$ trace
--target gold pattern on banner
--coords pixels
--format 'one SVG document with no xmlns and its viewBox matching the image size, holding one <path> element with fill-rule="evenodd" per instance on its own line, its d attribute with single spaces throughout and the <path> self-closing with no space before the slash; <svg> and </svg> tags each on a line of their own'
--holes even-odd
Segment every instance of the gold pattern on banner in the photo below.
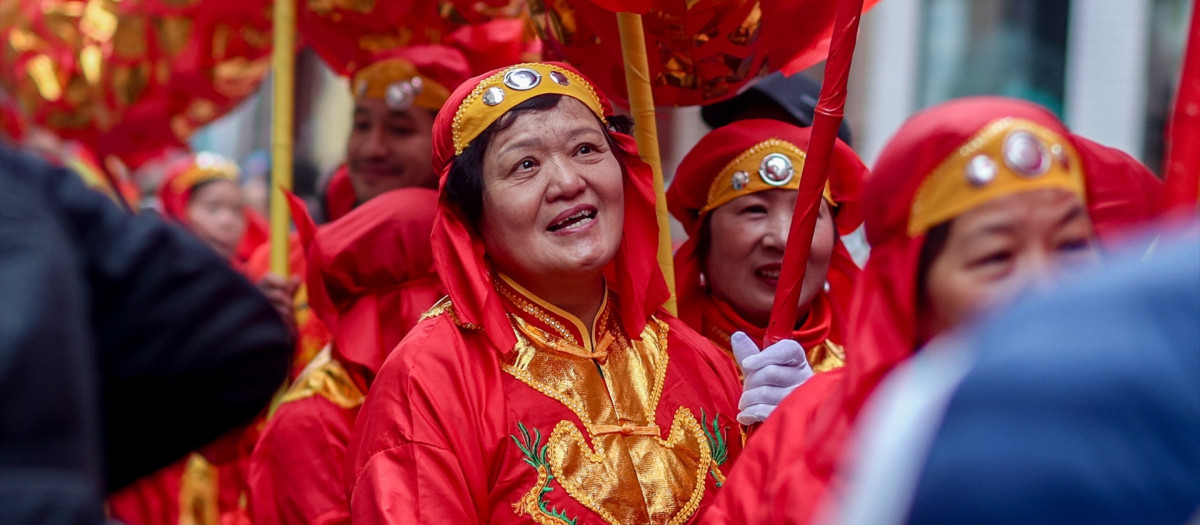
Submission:
<svg viewBox="0 0 1200 525">
<path fill-rule="evenodd" d="M 234 98 L 246 97 L 253 94 L 258 84 L 258 80 L 265 76 L 271 65 L 269 56 L 256 60 L 250 60 L 243 57 L 237 57 L 216 64 L 213 72 L 215 90 L 223 96 Z"/>
<path fill-rule="evenodd" d="M 38 55 L 29 60 L 27 67 L 27 74 L 33 82 L 41 96 L 47 100 L 52 101 L 58 101 L 62 96 L 63 90 L 55 74 L 54 65 L 50 57 L 43 55 Z"/>
<path fill-rule="evenodd" d="M 124 17 L 113 36 L 113 48 L 117 57 L 130 60 L 139 58 L 147 54 L 147 44 L 146 40 L 147 28 L 145 19 L 136 17 Z"/>
<path fill-rule="evenodd" d="M 510 315 L 518 341 L 513 351 L 502 357 L 504 371 L 572 411 L 583 424 L 583 430 L 570 420 L 559 421 L 546 441 L 548 469 L 569 496 L 611 523 L 684 523 L 693 516 L 706 491 L 706 477 L 714 462 L 703 430 L 689 407 L 676 407 L 666 439 L 656 421 L 668 364 L 668 325 L 652 317 L 636 342 L 628 338 L 621 327 L 616 305 L 607 297 L 592 334 L 582 333 L 585 344 L 581 347 L 574 338 L 538 328 L 536 324 L 555 326 L 546 320 L 564 316 L 541 307 L 542 301 L 526 295 Z M 517 513 L 530 513 L 527 498 L 513 504 Z M 583 327 L 575 318 L 562 318 L 557 325 Z M 500 286 L 504 296 L 511 300 L 513 290 Z M 538 484 L 547 483 L 539 470 Z"/>
<path fill-rule="evenodd" d="M 307 9 L 320 16 L 327 16 L 337 10 L 341 10 L 366 14 L 370 14 L 375 8 L 375 0 L 308 0 L 306 5 Z"/>
<path fill-rule="evenodd" d="M 192 20 L 182 17 L 171 17 L 163 20 L 159 32 L 160 44 L 167 53 L 173 55 L 178 53 L 183 49 L 191 35 L 192 29 Z"/>
<path fill-rule="evenodd" d="M 86 81 L 93 86 L 100 83 L 102 71 L 102 54 L 99 46 L 93 44 L 84 47 L 80 53 L 80 68 Z"/>
<path fill-rule="evenodd" d="M 118 22 L 117 16 L 112 13 L 104 4 L 109 3 L 104 0 L 89 0 L 85 5 L 80 26 L 81 31 L 90 38 L 99 41 L 106 41 L 111 40 L 117 28 Z"/>
</svg>

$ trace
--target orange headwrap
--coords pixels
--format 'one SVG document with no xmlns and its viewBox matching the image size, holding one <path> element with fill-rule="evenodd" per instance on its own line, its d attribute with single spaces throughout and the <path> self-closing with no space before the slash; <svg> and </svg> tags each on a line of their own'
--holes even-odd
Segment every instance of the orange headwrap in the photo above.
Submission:
<svg viewBox="0 0 1200 525">
<path fill-rule="evenodd" d="M 447 196 L 446 185 L 451 166 L 459 152 L 518 101 L 550 93 L 579 99 L 602 120 L 613 114 L 611 106 L 578 71 L 567 64 L 548 62 L 518 65 L 491 71 L 468 81 L 455 90 L 435 122 L 433 140 L 433 166 L 440 173 L 438 209 L 432 239 L 436 268 L 449 294 L 460 326 L 483 329 L 482 341 L 502 352 L 510 351 L 516 343 L 516 337 L 505 312 L 500 294 L 493 287 L 493 277 L 481 239 L 464 214 Z M 639 159 L 633 139 L 627 135 L 612 133 L 618 147 L 615 153 L 624 162 L 624 234 L 616 256 L 605 268 L 605 278 L 610 290 L 618 296 L 624 328 L 628 334 L 640 334 L 647 320 L 668 298 L 667 287 L 655 257 L 658 235 L 656 227 L 652 178 L 650 167 Z"/>
<path fill-rule="evenodd" d="M 724 325 L 721 331 L 744 330 L 761 344 L 766 327 L 756 327 L 745 321 L 726 305 L 715 306 L 710 293 L 700 282 L 704 255 L 696 252 L 703 223 L 712 210 L 740 196 L 770 189 L 797 190 L 812 130 L 773 120 L 742 120 L 717 129 L 707 135 L 684 157 L 667 192 L 668 205 L 671 212 L 683 225 L 690 237 L 675 254 L 676 284 L 681 319 L 698 330 L 715 323 Z M 836 242 L 829 274 L 830 291 L 814 299 L 814 310 L 822 315 L 811 315 L 794 336 L 807 350 L 832 338 L 842 344 L 845 319 L 858 269 L 840 241 Z M 858 228 L 862 221 L 857 204 L 859 187 L 868 170 L 849 147 L 839 140 L 835 146 L 829 181 L 822 194 L 797 196 L 804 201 L 826 198 L 833 209 L 838 233 L 844 235 Z M 759 172 L 773 155 L 783 155 L 791 167 L 792 176 L 785 180 Z"/>
<path fill-rule="evenodd" d="M 384 99 L 391 108 L 403 111 L 414 106 L 436 111 L 440 110 L 450 94 L 450 90 L 466 79 L 470 74 L 467 60 L 460 51 L 446 46 L 425 45 L 405 47 L 377 55 L 370 63 L 354 71 L 351 82 L 352 93 L 357 97 Z"/>
</svg>

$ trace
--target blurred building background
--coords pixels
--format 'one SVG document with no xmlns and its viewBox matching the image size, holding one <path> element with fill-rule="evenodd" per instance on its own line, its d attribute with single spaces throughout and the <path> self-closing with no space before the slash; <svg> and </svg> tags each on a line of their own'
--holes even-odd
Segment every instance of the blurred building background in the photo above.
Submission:
<svg viewBox="0 0 1200 525">
<path fill-rule="evenodd" d="M 869 165 L 890 136 L 909 115 L 932 104 L 965 95 L 994 94 L 1018 97 L 1041 103 L 1060 115 L 1072 130 L 1136 156 L 1158 172 L 1163 152 L 1163 130 L 1178 77 L 1192 0 L 883 0 L 864 17 L 851 80 L 847 117 L 854 130 L 855 148 Z M 303 53 L 297 62 L 297 155 L 324 177 L 342 161 L 352 106 L 347 81 L 330 73 L 312 53 Z M 269 146 L 270 112 L 268 81 L 256 96 L 230 115 L 197 133 L 193 147 L 215 151 L 239 160 Z M 696 108 L 669 108 L 661 111 L 659 123 L 665 170 L 669 178 L 680 157 L 707 131 Z M 820 66 L 804 73 L 820 77 Z"/>
</svg>

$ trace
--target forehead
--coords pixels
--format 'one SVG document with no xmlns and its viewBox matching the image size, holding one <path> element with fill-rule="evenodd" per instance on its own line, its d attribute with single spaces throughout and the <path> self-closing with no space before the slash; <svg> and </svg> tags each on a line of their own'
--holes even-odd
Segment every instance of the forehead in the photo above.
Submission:
<svg viewBox="0 0 1200 525">
<path fill-rule="evenodd" d="M 411 117 L 411 112 L 422 109 L 414 106 L 404 111 L 395 110 L 389 107 L 385 100 L 379 98 L 359 97 L 355 99 L 354 112 L 355 116 L 370 116 L 379 118 L 400 117 Z"/>
<path fill-rule="evenodd" d="M 584 129 L 602 133 L 601 123 L 588 107 L 576 99 L 564 96 L 557 105 L 549 109 L 524 112 L 516 115 L 508 127 L 496 133 L 492 141 L 491 147 L 499 146 L 514 140 L 555 136 L 565 132 L 573 132 Z M 496 122 L 503 122 L 503 117 Z"/>
<path fill-rule="evenodd" d="M 980 232 L 1001 226 L 1021 225 L 1022 227 L 1036 225 L 1051 226 L 1067 216 L 1077 209 L 1083 209 L 1083 201 L 1075 194 L 1064 190 L 1054 189 L 1045 189 L 1029 192 L 1024 192 L 999 198 L 972 209 L 955 218 L 955 229 L 964 233 Z M 1025 228 L 1017 228 L 1013 231 L 1025 231 Z"/>
</svg>

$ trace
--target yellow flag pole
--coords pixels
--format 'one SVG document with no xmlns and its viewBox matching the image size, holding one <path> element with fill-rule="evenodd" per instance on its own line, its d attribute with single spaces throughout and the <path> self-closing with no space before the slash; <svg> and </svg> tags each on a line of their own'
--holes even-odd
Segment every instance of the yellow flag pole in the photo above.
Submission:
<svg viewBox="0 0 1200 525">
<path fill-rule="evenodd" d="M 272 65 L 273 107 L 271 174 L 270 225 L 270 272 L 286 278 L 289 274 L 288 254 L 289 210 L 284 191 L 292 189 L 293 157 L 293 109 L 294 103 L 296 0 L 274 0 Z"/>
<path fill-rule="evenodd" d="M 654 105 L 649 73 L 641 15 L 621 11 L 617 16 L 631 112 L 635 122 L 634 135 L 642 160 L 652 167 L 659 235 L 658 260 L 671 295 L 664 307 L 673 315 L 678 315 L 675 299 L 675 284 L 670 232 L 663 177 L 658 144 Z"/>
</svg>

